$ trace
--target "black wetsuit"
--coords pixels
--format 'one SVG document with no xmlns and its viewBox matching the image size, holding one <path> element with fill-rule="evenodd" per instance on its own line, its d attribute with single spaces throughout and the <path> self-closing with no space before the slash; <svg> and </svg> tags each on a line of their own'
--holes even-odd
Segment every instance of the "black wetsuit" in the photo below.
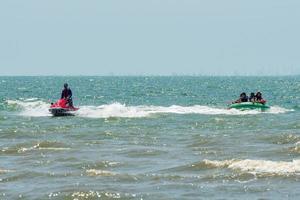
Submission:
<svg viewBox="0 0 300 200">
<path fill-rule="evenodd" d="M 61 99 L 65 98 L 66 99 L 68 100 L 68 103 L 70 107 L 73 107 L 72 97 L 72 93 L 71 89 L 67 88 L 66 90 L 66 88 L 62 90 Z"/>
</svg>

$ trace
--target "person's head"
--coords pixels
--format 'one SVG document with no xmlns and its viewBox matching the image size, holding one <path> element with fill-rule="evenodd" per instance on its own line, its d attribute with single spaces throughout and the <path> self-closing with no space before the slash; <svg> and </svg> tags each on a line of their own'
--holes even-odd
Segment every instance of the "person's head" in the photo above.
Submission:
<svg viewBox="0 0 300 200">
<path fill-rule="evenodd" d="M 65 90 L 66 89 L 68 88 L 68 84 L 66 82 L 64 85 Z"/>
<path fill-rule="evenodd" d="M 257 92 L 256 95 L 256 97 L 262 97 L 262 93 L 261 92 Z"/>
<path fill-rule="evenodd" d="M 240 94 L 240 97 L 246 97 L 246 93 L 244 92 Z"/>
<path fill-rule="evenodd" d="M 249 95 L 252 97 L 256 96 L 255 95 L 253 92 Z"/>
</svg>

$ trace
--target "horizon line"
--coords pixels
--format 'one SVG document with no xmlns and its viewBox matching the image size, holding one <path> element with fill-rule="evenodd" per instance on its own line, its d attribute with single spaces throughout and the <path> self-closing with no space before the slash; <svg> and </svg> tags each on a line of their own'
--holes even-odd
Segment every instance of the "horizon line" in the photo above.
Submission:
<svg viewBox="0 0 300 200">
<path fill-rule="evenodd" d="M 101 75 L 99 74 L 95 75 L 85 74 L 68 74 L 64 75 L 60 74 L 46 74 L 48 75 L 43 74 L 39 75 L 40 74 L 26 75 L 19 75 L 21 74 L 13 75 L 8 74 L 6 75 L 0 75 L 0 77 L 289 77 L 300 76 L 300 74 L 286 74 L 278 75 L 280 74 L 274 75 L 276 74 L 266 75 L 241 75 L 243 74 L 235 75 L 219 75 L 211 74 L 213 75 L 205 74 L 105 74 Z"/>
</svg>

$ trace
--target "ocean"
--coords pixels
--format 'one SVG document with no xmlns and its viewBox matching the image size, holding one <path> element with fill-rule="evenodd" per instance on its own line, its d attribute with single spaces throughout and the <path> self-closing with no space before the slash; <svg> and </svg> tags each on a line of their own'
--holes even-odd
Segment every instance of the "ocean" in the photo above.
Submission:
<svg viewBox="0 0 300 200">
<path fill-rule="evenodd" d="M 299 199 L 300 189 L 300 76 L 274 77 L 201 77 L 195 76 L 103 77 L 88 77 L 84 76 L 72 77 L 41 76 L 19 77 L 0 77 L 0 199 L 67 199 L 149 199 L 153 200 L 166 199 Z M 272 109 L 262 112 L 257 110 L 243 111 L 227 109 L 229 103 L 237 98 L 241 92 L 255 92 L 260 90 Z M 61 89 L 66 81 L 73 92 L 74 105 L 80 108 L 74 116 L 52 117 L 48 110 L 50 103 L 55 101 L 60 97 Z"/>
</svg>

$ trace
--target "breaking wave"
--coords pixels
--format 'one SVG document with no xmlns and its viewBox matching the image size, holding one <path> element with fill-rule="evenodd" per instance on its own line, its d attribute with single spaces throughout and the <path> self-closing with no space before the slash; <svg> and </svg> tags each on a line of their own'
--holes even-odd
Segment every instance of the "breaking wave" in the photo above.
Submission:
<svg viewBox="0 0 300 200">
<path fill-rule="evenodd" d="M 1 169 L 0 167 L 0 174 L 9 173 L 10 172 L 14 172 L 11 170 Z"/>
<path fill-rule="evenodd" d="M 272 176 L 276 175 L 280 176 L 299 175 L 300 175 L 300 160 L 294 160 L 290 162 L 283 161 L 279 161 L 257 160 L 253 160 L 248 159 L 244 160 L 231 160 L 217 161 L 205 160 L 200 164 L 203 165 L 203 163 L 206 167 L 211 168 L 227 168 L 232 170 L 236 170 L 240 171 L 244 173 L 248 173 L 260 176 Z"/>
<path fill-rule="evenodd" d="M 115 176 L 116 174 L 116 173 L 109 171 L 105 170 L 89 169 L 90 170 L 86 170 L 86 173 L 90 176 Z"/>
<path fill-rule="evenodd" d="M 46 116 L 51 116 L 48 110 L 49 108 L 49 103 L 39 100 L 35 98 L 29 98 L 31 99 L 21 100 L 8 100 L 6 101 L 9 106 L 16 106 L 16 107 L 21 109 L 21 111 L 20 115 L 25 116 L 39 117 Z"/>
<path fill-rule="evenodd" d="M 189 106 L 181 106 L 177 105 L 167 106 L 148 106 L 144 105 L 134 106 L 126 106 L 125 104 L 117 103 L 108 104 L 97 106 L 80 106 L 80 108 L 75 115 L 82 117 L 95 118 L 109 118 L 113 117 L 134 118 L 148 117 L 154 114 L 190 114 L 213 115 L 249 115 L 265 113 L 274 114 L 278 114 L 288 112 L 293 110 L 286 109 L 278 106 L 271 107 L 268 111 L 264 112 L 257 110 L 242 111 L 234 109 L 220 108 L 199 105 Z M 7 105 L 15 105 L 20 107 L 21 111 L 20 115 L 25 116 L 39 117 L 42 116 L 51 116 L 48 110 L 50 104 L 43 101 L 35 99 L 28 99 L 23 101 L 17 100 L 7 100 Z"/>
</svg>

